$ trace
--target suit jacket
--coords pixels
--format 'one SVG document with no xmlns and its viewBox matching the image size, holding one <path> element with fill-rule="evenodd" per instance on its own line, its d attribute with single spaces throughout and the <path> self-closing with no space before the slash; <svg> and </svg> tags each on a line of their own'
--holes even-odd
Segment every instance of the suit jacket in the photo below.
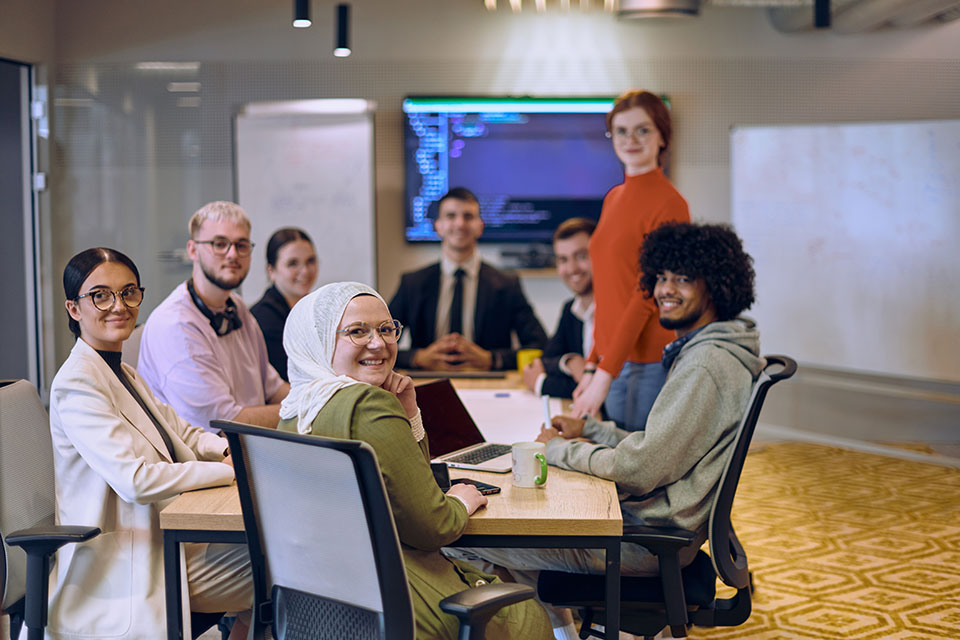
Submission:
<svg viewBox="0 0 960 640">
<path fill-rule="evenodd" d="M 174 463 L 155 425 L 101 356 L 80 338 L 51 384 L 50 423 L 54 454 L 58 523 L 101 527 L 102 533 L 86 543 L 66 546 L 59 550 L 52 578 L 47 638 L 69 638 L 164 639 L 166 634 L 162 541 L 158 512 L 183 491 L 232 483 L 234 470 L 221 462 L 227 441 L 181 420 L 171 407 L 158 401 L 132 367 L 121 365 L 144 402 L 169 434 L 176 458 Z"/>
<path fill-rule="evenodd" d="M 562 356 L 568 353 L 575 353 L 583 355 L 583 322 L 572 313 L 571 309 L 575 299 L 571 298 L 563 307 L 560 319 L 555 333 L 544 351 L 542 359 L 546 375 L 541 390 L 542 395 L 570 398 L 577 384 L 572 377 L 560 370 L 559 363 Z"/>
<path fill-rule="evenodd" d="M 547 337 L 531 306 L 524 295 L 518 279 L 515 275 L 501 271 L 485 263 L 481 263 L 478 280 L 474 320 L 474 342 L 484 349 L 494 352 L 494 364 L 503 369 L 516 368 L 516 351 L 512 347 L 512 332 L 516 333 L 521 348 L 544 348 Z M 435 341 L 435 328 L 441 278 L 440 262 L 402 276 L 400 285 L 389 306 L 392 316 L 408 328 L 411 336 L 411 350 L 400 350 L 396 366 L 410 369 L 414 350 L 427 347 Z"/>
</svg>

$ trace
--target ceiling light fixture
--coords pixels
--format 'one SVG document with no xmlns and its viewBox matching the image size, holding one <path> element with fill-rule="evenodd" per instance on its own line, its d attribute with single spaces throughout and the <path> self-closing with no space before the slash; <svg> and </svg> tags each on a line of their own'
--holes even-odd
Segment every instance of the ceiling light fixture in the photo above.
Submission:
<svg viewBox="0 0 960 640">
<path fill-rule="evenodd" d="M 162 71 L 197 71 L 200 67 L 200 62 L 177 62 L 155 61 L 150 61 L 146 62 L 139 62 L 134 65 L 137 70 Z"/>
<path fill-rule="evenodd" d="M 346 3 L 341 3 L 336 6 L 336 44 L 333 52 L 335 57 L 346 57 L 351 55 L 352 51 L 349 44 L 349 27 L 350 5 Z"/>
<path fill-rule="evenodd" d="M 294 0 L 294 14 L 292 26 L 296 28 L 306 28 L 311 26 L 312 22 L 310 16 L 310 0 Z"/>
<path fill-rule="evenodd" d="M 167 85 L 167 91 L 176 93 L 179 92 L 199 92 L 201 88 L 201 82 L 169 82 Z"/>
</svg>

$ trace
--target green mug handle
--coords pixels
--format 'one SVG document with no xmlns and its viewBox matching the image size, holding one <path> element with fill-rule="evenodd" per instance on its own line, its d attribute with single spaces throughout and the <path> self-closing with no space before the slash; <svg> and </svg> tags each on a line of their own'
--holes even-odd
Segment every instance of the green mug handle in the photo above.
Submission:
<svg viewBox="0 0 960 640">
<path fill-rule="evenodd" d="M 535 458 L 540 462 L 540 474 L 534 479 L 535 485 L 542 485 L 546 482 L 548 469 L 545 457 L 542 453 L 536 453 Z"/>
</svg>

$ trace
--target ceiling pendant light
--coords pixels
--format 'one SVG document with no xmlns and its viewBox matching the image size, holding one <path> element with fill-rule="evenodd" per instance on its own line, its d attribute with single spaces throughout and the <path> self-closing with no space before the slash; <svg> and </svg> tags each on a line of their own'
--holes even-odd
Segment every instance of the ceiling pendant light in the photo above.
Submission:
<svg viewBox="0 0 960 640">
<path fill-rule="evenodd" d="M 294 14 L 292 26 L 296 28 L 306 28 L 311 26 L 310 9 L 310 0 L 294 0 Z"/>
<path fill-rule="evenodd" d="M 349 24 L 350 8 L 349 4 L 341 3 L 336 6 L 336 44 L 333 52 L 335 57 L 348 57 L 352 52 L 349 43 Z"/>
</svg>

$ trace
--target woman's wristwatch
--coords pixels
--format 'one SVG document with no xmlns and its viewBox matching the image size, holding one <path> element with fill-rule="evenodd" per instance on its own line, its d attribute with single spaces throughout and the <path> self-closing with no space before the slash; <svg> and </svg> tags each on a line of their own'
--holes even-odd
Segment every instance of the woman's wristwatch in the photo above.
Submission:
<svg viewBox="0 0 960 640">
<path fill-rule="evenodd" d="M 584 374 L 593 374 L 595 373 L 597 369 L 597 365 L 594 363 L 589 363 L 589 362 L 585 364 L 584 369 Z"/>
</svg>

